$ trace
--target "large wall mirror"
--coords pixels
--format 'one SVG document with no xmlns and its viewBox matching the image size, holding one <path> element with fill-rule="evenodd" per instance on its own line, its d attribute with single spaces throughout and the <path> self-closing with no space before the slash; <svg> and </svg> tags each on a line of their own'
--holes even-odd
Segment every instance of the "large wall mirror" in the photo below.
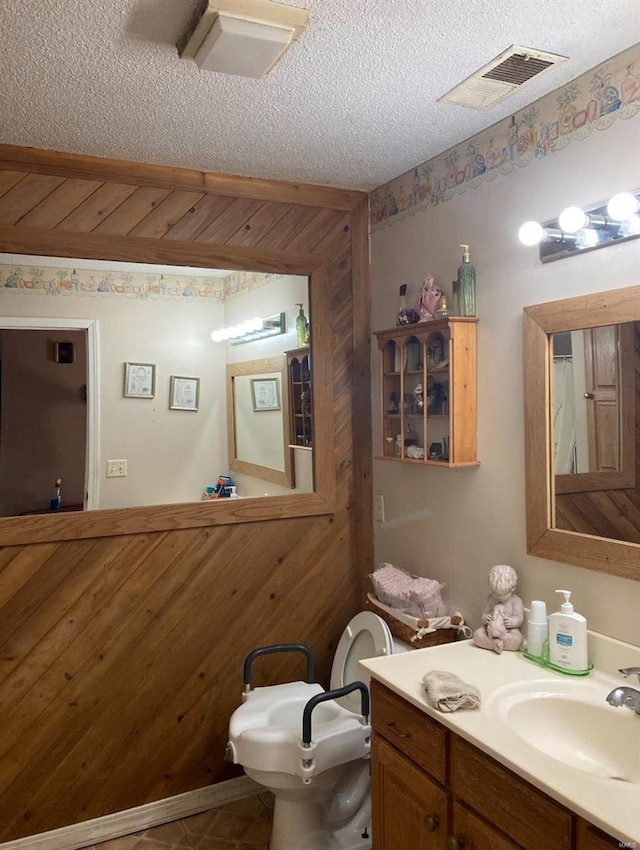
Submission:
<svg viewBox="0 0 640 850">
<path fill-rule="evenodd" d="M 224 269 L 229 257 L 221 257 L 220 269 L 122 266 L 115 259 L 97 261 L 0 254 L 0 353 L 3 369 L 0 442 L 0 476 L 5 497 L 0 506 L 0 544 L 92 536 L 108 527 L 111 533 L 244 521 L 330 512 L 333 505 L 333 469 L 321 459 L 332 455 L 329 305 L 325 269 L 319 260 L 286 261 L 286 272 L 256 271 L 249 250 L 245 268 Z M 313 350 L 323 382 L 312 403 L 323 407 L 316 424 L 313 451 L 305 459 L 307 471 L 296 486 L 288 430 L 286 351 L 296 348 L 295 320 L 300 302 L 313 324 Z M 272 364 L 262 375 L 264 387 L 278 386 L 278 410 L 260 410 L 259 428 L 251 439 L 252 463 L 237 471 L 238 499 L 203 500 L 208 487 L 235 465 L 227 425 L 235 420 L 227 411 L 228 367 L 248 375 L 256 359 Z M 260 340 L 213 342 L 211 332 L 255 316 L 266 316 L 284 312 L 284 333 Z M 62 478 L 63 511 L 51 511 L 56 479 Z M 281 478 L 271 473 L 273 453 L 286 457 Z M 39 424 L 36 401 L 49 404 Z M 69 452 L 54 453 L 51 448 L 68 441 Z M 110 475 L 112 460 L 118 473 L 124 460 L 126 475 Z M 135 369 L 146 371 L 145 381 L 131 376 Z M 275 453 L 269 435 L 279 434 Z"/>
<path fill-rule="evenodd" d="M 525 396 L 525 433 L 527 500 L 527 548 L 530 554 L 640 580 L 640 285 L 623 289 L 527 307 L 524 311 Z"/>
</svg>

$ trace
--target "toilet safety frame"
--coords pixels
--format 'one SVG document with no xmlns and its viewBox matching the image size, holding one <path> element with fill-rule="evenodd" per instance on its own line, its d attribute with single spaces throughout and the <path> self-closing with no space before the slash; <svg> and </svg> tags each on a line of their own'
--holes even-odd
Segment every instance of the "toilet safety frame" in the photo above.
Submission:
<svg viewBox="0 0 640 850">
<path fill-rule="evenodd" d="M 365 725 L 369 723 L 370 705 L 370 699 L 368 687 L 360 680 L 339 688 L 325 691 L 310 698 L 303 711 L 302 726 L 302 743 L 305 748 L 310 748 L 312 741 L 312 713 L 316 706 L 326 701 L 337 700 L 355 691 L 359 691 L 361 695 L 361 713 Z M 253 662 L 258 658 L 267 655 L 288 652 L 302 652 L 307 658 L 307 668 L 305 682 L 312 684 L 316 684 L 315 665 L 315 659 L 312 651 L 308 646 L 301 644 L 277 644 L 254 649 L 246 656 L 243 667 L 243 678 L 244 682 L 243 703 L 251 691 Z"/>
</svg>

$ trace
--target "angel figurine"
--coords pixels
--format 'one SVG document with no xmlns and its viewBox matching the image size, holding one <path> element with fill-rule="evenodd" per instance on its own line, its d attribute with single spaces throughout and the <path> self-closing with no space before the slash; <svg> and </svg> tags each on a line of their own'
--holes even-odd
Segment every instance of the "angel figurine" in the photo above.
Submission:
<svg viewBox="0 0 640 850">
<path fill-rule="evenodd" d="M 414 305 L 414 309 L 420 316 L 420 321 L 426 321 L 435 318 L 439 302 L 442 296 L 442 290 L 436 286 L 435 281 L 432 275 L 428 274 L 424 280 L 418 297 Z"/>
</svg>

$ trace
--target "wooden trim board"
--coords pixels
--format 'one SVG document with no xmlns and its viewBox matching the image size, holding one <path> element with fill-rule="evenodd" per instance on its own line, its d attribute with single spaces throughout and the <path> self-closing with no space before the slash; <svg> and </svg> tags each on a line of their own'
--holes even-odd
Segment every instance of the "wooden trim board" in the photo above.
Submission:
<svg viewBox="0 0 640 850">
<path fill-rule="evenodd" d="M 230 780 L 116 813 L 36 835 L 1 843 L 0 850 L 74 850 L 127 835 L 207 811 L 215 807 L 256 794 L 263 788 L 245 775 Z"/>
</svg>

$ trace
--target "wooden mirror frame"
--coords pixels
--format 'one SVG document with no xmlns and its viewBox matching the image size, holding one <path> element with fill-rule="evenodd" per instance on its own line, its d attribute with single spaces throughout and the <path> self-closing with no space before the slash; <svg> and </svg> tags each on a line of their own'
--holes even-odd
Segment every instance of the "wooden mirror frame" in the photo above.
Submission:
<svg viewBox="0 0 640 850">
<path fill-rule="evenodd" d="M 295 485 L 293 475 L 293 467 L 289 442 L 289 414 L 288 377 L 286 367 L 286 353 L 276 356 L 230 363 L 226 367 L 228 444 L 229 468 L 234 471 L 292 489 Z M 280 470 L 249 462 L 238 457 L 236 433 L 235 378 L 259 375 L 265 373 L 278 373 L 280 378 L 281 392 L 282 440 L 284 452 L 284 468 Z"/>
<path fill-rule="evenodd" d="M 313 318 L 313 336 L 311 349 L 314 360 L 314 493 L 293 492 L 289 495 L 86 511 L 52 516 L 40 515 L 0 518 L 0 546 L 150 532 L 196 527 L 329 514 L 335 511 L 335 494 L 332 351 L 331 336 L 331 307 L 327 263 L 323 257 L 198 243 L 167 243 L 159 248 L 153 240 L 140 239 L 128 244 L 116 238 L 97 238 L 89 234 L 65 234 L 65 241 L 45 231 L 29 232 L 24 242 L 15 237 L 3 238 L 7 229 L 0 236 L 0 252 L 211 268 L 308 276 L 310 313 Z"/>
<path fill-rule="evenodd" d="M 543 558 L 576 565 L 634 580 L 640 580 L 640 545 L 552 528 L 555 505 L 551 449 L 550 385 L 551 333 L 640 321 L 640 285 L 626 288 L 536 305 L 524 308 L 524 400 L 527 552 Z"/>
</svg>

